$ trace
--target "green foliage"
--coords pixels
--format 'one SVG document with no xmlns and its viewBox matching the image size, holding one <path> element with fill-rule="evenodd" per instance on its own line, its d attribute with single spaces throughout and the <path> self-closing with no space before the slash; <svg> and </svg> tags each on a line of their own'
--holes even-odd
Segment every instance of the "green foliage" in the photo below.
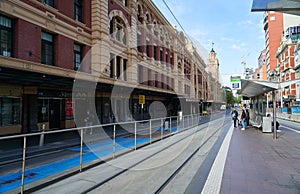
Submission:
<svg viewBox="0 0 300 194">
<path fill-rule="evenodd" d="M 237 102 L 237 100 L 233 95 L 231 88 L 226 86 L 227 87 L 222 88 L 225 90 L 226 94 L 226 101 L 228 105 L 232 105 Z"/>
</svg>

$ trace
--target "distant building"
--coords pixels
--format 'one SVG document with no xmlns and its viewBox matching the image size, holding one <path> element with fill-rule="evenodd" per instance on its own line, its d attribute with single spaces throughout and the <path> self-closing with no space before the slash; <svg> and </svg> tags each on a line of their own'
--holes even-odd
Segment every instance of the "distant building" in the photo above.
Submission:
<svg viewBox="0 0 300 194">
<path fill-rule="evenodd" d="M 245 73 L 244 71 L 245 79 L 254 79 L 254 73 L 253 68 L 245 68 Z"/>
<path fill-rule="evenodd" d="M 262 50 L 258 59 L 258 64 L 259 78 L 256 79 L 267 81 L 265 80 L 268 80 L 267 66 L 266 61 L 266 49 L 265 49 L 263 50 Z"/>
<path fill-rule="evenodd" d="M 266 53 L 266 60 L 268 76 L 268 79 L 272 79 L 272 70 L 273 72 L 277 65 L 276 53 L 281 41 L 282 33 L 286 28 L 292 25 L 298 25 L 299 23 L 300 17 L 288 14 L 280 13 L 281 12 L 267 11 L 269 12 L 265 12 L 263 24 L 264 24 Z"/>
<path fill-rule="evenodd" d="M 300 25 L 298 26 L 293 26 L 286 28 L 285 32 L 282 35 L 282 39 L 279 47 L 276 54 L 277 62 L 276 73 L 277 71 L 277 77 L 278 81 L 283 82 L 295 80 L 296 76 L 295 69 L 295 62 L 294 55 L 295 49 L 297 53 L 297 43 L 299 39 L 300 41 Z M 291 105 L 294 100 L 295 102 L 296 98 L 296 83 L 293 83 L 281 89 L 281 94 L 282 98 L 285 102 L 286 103 Z"/>
</svg>

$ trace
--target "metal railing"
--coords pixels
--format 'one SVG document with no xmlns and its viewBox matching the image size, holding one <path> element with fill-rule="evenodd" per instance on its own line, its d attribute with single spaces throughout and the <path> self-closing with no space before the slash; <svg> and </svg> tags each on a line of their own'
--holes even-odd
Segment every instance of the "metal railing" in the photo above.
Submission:
<svg viewBox="0 0 300 194">
<path fill-rule="evenodd" d="M 66 129 L 51 131 L 43 131 L 35 133 L 18 135 L 0 137 L 0 142 L 4 140 L 10 140 L 18 138 L 23 138 L 22 160 L 21 181 L 21 193 L 23 193 L 25 188 L 25 179 L 26 163 L 28 159 L 26 155 L 28 150 L 28 138 L 35 136 L 39 136 L 39 144 L 34 146 L 46 147 L 44 139 L 47 135 L 78 131 L 80 135 L 80 139 L 78 144 L 79 148 L 79 165 L 78 163 L 79 172 L 82 172 L 84 166 L 83 163 L 83 148 L 87 143 L 84 138 L 86 135 L 88 130 L 93 130 L 97 133 L 100 129 L 105 129 L 110 133 L 107 134 L 113 134 L 108 136 L 113 142 L 112 154 L 111 158 L 115 158 L 118 152 L 117 145 L 117 139 L 121 137 L 134 137 L 134 143 L 132 148 L 128 148 L 131 150 L 136 150 L 140 146 L 153 143 L 154 141 L 158 141 L 179 132 L 198 125 L 201 119 L 202 115 L 198 114 L 193 114 L 191 115 L 175 116 L 169 117 L 138 121 L 134 121 L 124 122 L 105 124 L 90 126 L 75 128 Z M 138 144 L 137 140 L 141 137 L 138 136 L 147 137 L 148 135 L 149 139 L 148 142 Z M 104 140 L 100 138 L 95 141 L 101 142 L 100 141 Z M 129 129 L 129 130 L 124 131 L 123 127 Z"/>
</svg>

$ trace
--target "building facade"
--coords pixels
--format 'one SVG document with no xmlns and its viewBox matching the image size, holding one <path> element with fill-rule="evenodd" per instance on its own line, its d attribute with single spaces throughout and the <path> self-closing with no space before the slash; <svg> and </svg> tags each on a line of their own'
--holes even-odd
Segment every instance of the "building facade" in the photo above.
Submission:
<svg viewBox="0 0 300 194">
<path fill-rule="evenodd" d="M 259 80 L 264 80 L 264 81 L 268 80 L 267 66 L 266 61 L 266 49 L 265 49 L 263 50 L 262 50 L 258 59 L 258 66 Z"/>
<path fill-rule="evenodd" d="M 0 135 L 34 132 L 40 130 L 42 125 L 47 129 L 56 129 L 76 127 L 83 125 L 78 120 L 82 120 L 81 116 L 76 112 L 80 106 L 86 109 L 95 109 L 99 123 L 105 123 L 126 121 L 129 116 L 137 120 L 150 118 L 149 108 L 152 102 L 159 101 L 167 108 L 167 116 L 177 115 L 178 110 L 186 114 L 199 113 L 199 99 L 207 100 L 211 99 L 218 100 L 215 96 L 221 94 L 219 82 L 205 70 L 206 64 L 182 32 L 174 29 L 151 0 L 115 0 L 109 1 L 87 0 L 2 0 L 0 4 L 0 27 L 1 31 L 0 70 Z M 74 82 L 79 86 L 74 90 Z M 126 95 L 126 90 L 130 90 L 130 95 Z M 118 93 L 114 92 L 115 88 L 119 88 Z M 145 101 L 140 101 L 141 95 Z"/>
</svg>

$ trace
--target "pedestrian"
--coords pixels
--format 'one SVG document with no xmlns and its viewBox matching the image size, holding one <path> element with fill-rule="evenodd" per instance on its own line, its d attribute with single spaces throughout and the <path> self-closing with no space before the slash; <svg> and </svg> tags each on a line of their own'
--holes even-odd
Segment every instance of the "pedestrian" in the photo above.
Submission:
<svg viewBox="0 0 300 194">
<path fill-rule="evenodd" d="M 231 113 L 232 119 L 233 119 L 234 127 L 235 129 L 237 127 L 238 113 L 236 109 L 234 107 Z"/>
<path fill-rule="evenodd" d="M 246 108 L 246 126 L 249 126 L 250 124 L 250 119 L 249 110 L 246 106 L 245 110 Z"/>
<path fill-rule="evenodd" d="M 242 125 L 242 126 L 241 130 L 245 130 L 246 126 L 246 120 L 247 114 L 246 109 L 247 108 L 243 107 L 242 112 L 240 117 L 240 121 Z"/>
<path fill-rule="evenodd" d="M 276 121 L 276 130 L 279 131 L 279 125 L 280 125 L 278 121 Z M 274 122 L 272 118 L 272 123 L 271 124 L 272 128 L 272 132 L 274 132 Z M 272 117 L 271 114 L 267 114 L 267 117 Z"/>
<path fill-rule="evenodd" d="M 89 109 L 86 113 L 86 116 L 84 120 L 85 124 L 86 127 L 92 126 L 93 124 L 94 117 L 92 113 L 90 113 Z M 90 129 L 90 133 L 92 136 L 93 128 L 92 127 L 88 129 Z M 88 128 L 86 128 L 85 132 L 86 133 Z"/>
</svg>

